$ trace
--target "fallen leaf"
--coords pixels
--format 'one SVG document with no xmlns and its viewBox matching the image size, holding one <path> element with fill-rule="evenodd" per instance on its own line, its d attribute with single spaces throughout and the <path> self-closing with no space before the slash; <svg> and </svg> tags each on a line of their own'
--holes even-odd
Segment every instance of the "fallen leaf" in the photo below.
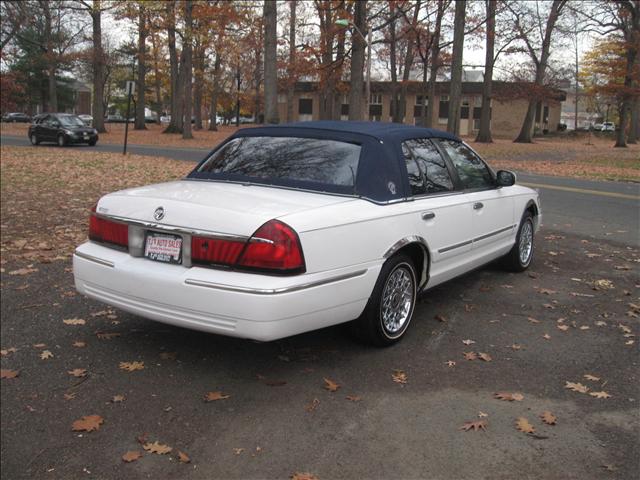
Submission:
<svg viewBox="0 0 640 480">
<path fill-rule="evenodd" d="M 87 370 L 85 369 L 77 368 L 75 369 L 67 372 L 69 374 L 75 377 L 85 377 L 87 374 Z"/>
<path fill-rule="evenodd" d="M 624 333 L 631 334 L 632 332 L 631 328 L 627 326 L 622 324 L 618 324 L 618 326 Z"/>
<path fill-rule="evenodd" d="M 542 294 L 551 295 L 557 293 L 557 291 L 549 289 L 543 288 L 542 288 L 538 291 Z"/>
<path fill-rule="evenodd" d="M 133 462 L 137 460 L 142 457 L 142 453 L 139 451 L 128 451 L 121 457 L 124 462 L 128 463 Z"/>
<path fill-rule="evenodd" d="M 325 383 L 324 388 L 329 391 L 333 392 L 337 391 L 340 387 L 340 385 L 331 380 L 327 378 L 323 378 L 323 379 Z"/>
<path fill-rule="evenodd" d="M 11 348 L 0 350 L 0 356 L 6 356 L 12 353 L 18 352 L 16 351 L 18 350 L 14 347 L 9 347 Z"/>
<path fill-rule="evenodd" d="M 578 328 L 581 330 L 589 330 L 590 328 L 589 326 L 583 325 Z"/>
<path fill-rule="evenodd" d="M 214 401 L 227 399 L 230 398 L 230 395 L 225 394 L 220 391 L 212 391 L 207 393 L 206 393 L 204 398 L 206 402 L 210 402 Z"/>
<path fill-rule="evenodd" d="M 513 343 L 515 344 L 510 345 L 510 348 L 516 351 L 520 350 L 524 347 L 522 345 Z"/>
<path fill-rule="evenodd" d="M 157 440 L 153 443 L 147 443 L 143 445 L 143 449 L 150 453 L 154 453 L 159 455 L 163 455 L 168 453 L 172 451 L 172 447 L 164 444 L 160 444 Z"/>
<path fill-rule="evenodd" d="M 71 400 L 75 398 L 76 394 L 76 392 L 73 392 L 69 393 L 65 393 L 63 396 L 65 400 Z"/>
<path fill-rule="evenodd" d="M 522 401 L 524 398 L 523 394 L 517 393 L 502 392 L 498 392 L 494 394 L 495 398 L 505 401 Z"/>
<path fill-rule="evenodd" d="M 350 396 L 346 396 L 346 399 L 350 401 L 357 402 L 361 401 L 361 398 L 362 397 L 353 395 L 354 396 L 348 395 Z"/>
<path fill-rule="evenodd" d="M 456 362 L 451 360 L 448 361 L 444 363 L 446 364 L 446 365 L 450 367 L 454 367 L 456 364 Z"/>
<path fill-rule="evenodd" d="M 634 340 L 629 340 L 625 342 L 625 345 L 629 346 L 634 344 Z"/>
<path fill-rule="evenodd" d="M 85 348 L 86 346 L 86 342 L 81 341 L 77 341 L 73 343 L 72 346 L 78 348 Z"/>
<path fill-rule="evenodd" d="M 125 370 L 130 372 L 144 369 L 144 362 L 141 362 L 135 361 L 133 362 L 120 362 L 119 367 L 120 369 Z"/>
<path fill-rule="evenodd" d="M 562 325 L 557 325 L 557 328 L 563 331 L 567 331 L 570 327 L 568 325 L 560 324 Z"/>
<path fill-rule="evenodd" d="M 518 430 L 528 434 L 531 434 L 535 432 L 535 428 L 529 423 L 527 419 L 523 417 L 519 417 L 516 422 L 516 427 Z"/>
<path fill-rule="evenodd" d="M 532 317 L 528 317 L 527 320 L 532 323 L 537 324 L 541 323 L 540 322 L 540 321 Z"/>
<path fill-rule="evenodd" d="M 102 417 L 98 415 L 91 415 L 87 416 L 84 416 L 80 419 L 73 422 L 72 427 L 72 431 L 83 431 L 90 432 L 95 430 L 99 430 L 100 426 L 104 421 Z"/>
<path fill-rule="evenodd" d="M 233 448 L 234 453 L 235 455 L 239 455 L 246 449 L 242 448 Z"/>
<path fill-rule="evenodd" d="M 40 358 L 44 360 L 51 358 L 54 356 L 52 352 L 48 350 L 44 350 L 40 355 Z"/>
<path fill-rule="evenodd" d="M 117 332 L 96 332 L 96 335 L 98 339 L 103 339 L 108 340 L 121 336 L 121 333 Z"/>
<path fill-rule="evenodd" d="M 178 450 L 178 458 L 181 463 L 190 463 L 190 458 L 187 454 L 183 452 Z"/>
<path fill-rule="evenodd" d="M 117 403 L 122 402 L 125 400 L 125 396 L 120 394 L 112 397 L 111 401 L 113 402 L 111 403 Z"/>
<path fill-rule="evenodd" d="M 600 279 L 593 282 L 592 281 L 592 286 L 593 290 L 606 290 L 613 289 L 614 287 L 613 283 L 609 280 L 605 279 Z"/>
<path fill-rule="evenodd" d="M 103 310 L 98 312 L 90 313 L 91 318 L 92 317 L 96 317 L 110 314 L 108 310 Z"/>
<path fill-rule="evenodd" d="M 24 268 L 16 270 L 15 270 L 8 272 L 8 274 L 13 276 L 18 275 L 27 275 L 38 271 L 38 269 L 30 268 Z"/>
<path fill-rule="evenodd" d="M 9 379 L 18 377 L 20 372 L 18 371 L 11 370 L 7 369 L 0 369 L 0 378 L 3 379 Z"/>
<path fill-rule="evenodd" d="M 595 326 L 606 326 L 607 324 L 606 322 L 602 321 L 598 321 L 594 323 L 597 325 Z"/>
<path fill-rule="evenodd" d="M 605 391 L 600 391 L 596 392 L 590 392 L 589 395 L 594 397 L 602 399 L 602 398 L 606 399 L 607 398 L 611 398 L 611 395 L 609 394 Z"/>
<path fill-rule="evenodd" d="M 466 360 L 468 360 L 472 361 L 477 359 L 477 354 L 474 352 L 463 352 L 463 355 Z"/>
<path fill-rule="evenodd" d="M 161 359 L 166 360 L 176 360 L 177 356 L 177 352 L 161 352 L 159 356 L 160 356 Z"/>
<path fill-rule="evenodd" d="M 587 393 L 590 389 L 588 387 L 583 385 L 580 383 L 575 383 L 566 381 L 565 384 L 565 388 L 571 390 L 575 392 L 583 393 Z"/>
<path fill-rule="evenodd" d="M 306 472 L 301 473 L 297 472 L 293 474 L 290 477 L 291 480 L 320 480 L 316 476 L 310 473 Z"/>
<path fill-rule="evenodd" d="M 64 323 L 68 325 L 85 325 L 86 323 L 87 322 L 83 319 L 77 318 L 72 318 L 68 319 L 64 319 L 63 322 Z"/>
<path fill-rule="evenodd" d="M 319 399 L 315 398 L 310 402 L 310 403 L 305 406 L 305 410 L 308 412 L 312 412 L 316 409 L 320 402 Z"/>
<path fill-rule="evenodd" d="M 38 343 L 36 344 L 32 344 L 33 348 L 40 349 L 47 347 L 45 343 Z"/>
<path fill-rule="evenodd" d="M 402 384 L 406 384 L 408 381 L 408 377 L 406 373 L 404 371 L 400 370 L 395 370 L 392 374 L 392 378 L 394 382 Z"/>
<path fill-rule="evenodd" d="M 555 425 L 558 418 L 549 411 L 544 411 L 540 416 L 543 422 L 549 425 Z"/>
<path fill-rule="evenodd" d="M 434 317 L 437 321 L 442 322 L 446 322 L 447 320 L 445 316 L 438 314 Z"/>
<path fill-rule="evenodd" d="M 590 374 L 586 374 L 582 376 L 584 377 L 584 378 L 591 381 L 598 381 L 601 379 L 598 377 L 594 376 Z"/>
<path fill-rule="evenodd" d="M 468 431 L 471 430 L 477 431 L 480 430 L 486 430 L 487 424 L 488 423 L 484 420 L 479 420 L 481 421 L 469 421 L 464 423 L 460 428 L 460 430 Z"/>
<path fill-rule="evenodd" d="M 466 345 L 468 345 L 475 344 L 476 342 L 470 339 L 465 339 L 467 340 L 462 340 L 462 343 Z"/>
<path fill-rule="evenodd" d="M 488 362 L 492 361 L 492 357 L 487 353 L 479 352 L 478 355 L 478 357 L 482 360 L 486 362 Z"/>
<path fill-rule="evenodd" d="M 484 412 L 480 411 L 478 413 L 478 417 L 480 418 L 484 418 L 488 417 L 488 414 Z"/>
<path fill-rule="evenodd" d="M 543 336 L 543 338 L 547 339 L 547 340 L 551 339 L 551 336 L 547 333 L 546 332 Z"/>
</svg>

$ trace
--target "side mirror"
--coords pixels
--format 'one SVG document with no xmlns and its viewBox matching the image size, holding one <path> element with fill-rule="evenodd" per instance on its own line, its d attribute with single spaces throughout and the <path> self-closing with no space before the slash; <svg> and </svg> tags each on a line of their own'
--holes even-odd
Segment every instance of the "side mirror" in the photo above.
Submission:
<svg viewBox="0 0 640 480">
<path fill-rule="evenodd" d="M 514 185 L 516 181 L 516 176 L 513 172 L 505 170 L 499 170 L 497 173 L 497 185 L 500 187 L 505 187 Z"/>
</svg>

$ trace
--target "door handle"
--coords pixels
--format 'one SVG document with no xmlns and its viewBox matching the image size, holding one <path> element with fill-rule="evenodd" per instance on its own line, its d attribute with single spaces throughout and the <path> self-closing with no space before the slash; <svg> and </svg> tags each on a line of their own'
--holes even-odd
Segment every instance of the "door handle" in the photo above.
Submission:
<svg viewBox="0 0 640 480">
<path fill-rule="evenodd" d="M 474 210 L 478 210 L 482 209 L 484 205 L 483 204 L 482 202 L 476 202 L 478 203 L 474 203 L 473 208 Z"/>
<path fill-rule="evenodd" d="M 432 219 L 436 216 L 434 212 L 423 212 L 421 216 L 423 220 L 427 221 Z"/>
</svg>

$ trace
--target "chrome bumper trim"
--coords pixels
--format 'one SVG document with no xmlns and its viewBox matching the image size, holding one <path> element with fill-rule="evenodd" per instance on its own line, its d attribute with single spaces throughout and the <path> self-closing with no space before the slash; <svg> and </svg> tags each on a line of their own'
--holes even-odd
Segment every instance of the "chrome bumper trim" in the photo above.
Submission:
<svg viewBox="0 0 640 480">
<path fill-rule="evenodd" d="M 80 252 L 76 250 L 73 255 L 75 255 L 86 260 L 88 260 L 98 264 L 112 268 L 114 268 L 115 264 L 113 262 L 96 257 L 85 253 Z"/>
<path fill-rule="evenodd" d="M 341 281 L 365 275 L 368 270 L 364 269 L 353 272 L 333 277 L 326 279 L 293 286 L 274 289 L 264 289 L 247 287 L 243 287 L 217 283 L 194 279 L 186 279 L 185 284 L 221 290 L 258 295 L 274 295 L 288 293 L 319 286 Z"/>
</svg>

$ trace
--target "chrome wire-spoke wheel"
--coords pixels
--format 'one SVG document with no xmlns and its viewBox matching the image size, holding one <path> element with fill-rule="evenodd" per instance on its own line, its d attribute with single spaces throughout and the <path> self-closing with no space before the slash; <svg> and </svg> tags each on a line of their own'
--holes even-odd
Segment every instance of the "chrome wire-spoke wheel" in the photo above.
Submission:
<svg viewBox="0 0 640 480">
<path fill-rule="evenodd" d="M 404 264 L 400 264 L 392 272 L 387 279 L 382 294 L 380 310 L 382 325 L 386 333 L 390 338 L 401 334 L 407 325 L 411 317 L 415 298 L 415 281 L 412 272 L 408 266 Z"/>
<path fill-rule="evenodd" d="M 519 246 L 519 258 L 522 265 L 527 265 L 530 261 L 533 249 L 533 226 L 531 220 L 527 219 L 523 225 L 520 233 Z"/>
</svg>

